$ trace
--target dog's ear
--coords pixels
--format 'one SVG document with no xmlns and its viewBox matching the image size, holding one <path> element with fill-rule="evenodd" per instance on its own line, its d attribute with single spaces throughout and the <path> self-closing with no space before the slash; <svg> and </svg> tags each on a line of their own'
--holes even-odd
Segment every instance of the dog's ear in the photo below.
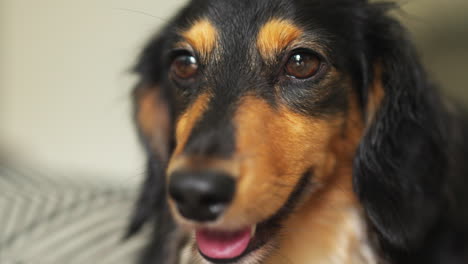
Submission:
<svg viewBox="0 0 468 264">
<path fill-rule="evenodd" d="M 147 44 L 140 56 L 134 70 L 140 79 L 133 92 L 134 108 L 134 118 L 140 138 L 145 150 L 148 161 L 145 181 L 144 181 L 140 191 L 140 195 L 128 230 L 128 237 L 139 231 L 142 226 L 149 220 L 155 218 L 159 226 L 163 227 L 172 226 L 166 202 L 165 172 L 170 154 L 173 148 L 173 104 L 171 91 L 163 84 L 166 73 L 164 57 L 165 43 L 167 39 L 164 32 L 162 32 Z"/>
<path fill-rule="evenodd" d="M 443 148 L 444 131 L 441 117 L 437 108 L 441 106 L 434 87 L 428 82 L 412 43 L 408 39 L 405 29 L 394 19 L 387 15 L 388 6 L 373 4 L 369 9 L 366 38 L 369 51 L 367 58 L 368 65 L 373 65 L 370 76 L 370 87 L 365 89 L 367 105 L 367 127 L 357 151 L 354 163 L 354 187 L 372 227 L 376 230 L 383 242 L 397 250 L 415 247 L 425 239 L 425 235 L 438 219 L 442 206 L 443 177 L 447 162 Z"/>
</svg>

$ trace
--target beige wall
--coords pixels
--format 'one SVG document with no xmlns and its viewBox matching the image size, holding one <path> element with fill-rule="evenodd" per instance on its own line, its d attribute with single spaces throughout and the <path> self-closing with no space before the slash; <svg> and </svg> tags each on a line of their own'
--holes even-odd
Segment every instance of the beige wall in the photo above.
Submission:
<svg viewBox="0 0 468 264">
<path fill-rule="evenodd" d="M 41 170 L 69 172 L 88 172 L 105 176 L 138 179 L 143 169 L 143 162 L 130 121 L 129 92 L 134 79 L 126 72 L 144 41 L 184 0 L 0 0 L 0 151 L 7 160 L 24 163 Z M 405 20 L 415 32 L 425 60 L 436 77 L 449 87 L 452 94 L 460 93 L 466 86 L 467 79 L 468 43 L 466 35 L 468 5 L 466 0 L 414 0 L 404 5 L 409 15 Z"/>
<path fill-rule="evenodd" d="M 138 176 L 142 171 L 143 163 L 131 123 L 129 103 L 129 92 L 134 80 L 127 72 L 144 41 L 184 0 L 159 1 L 154 0 L 0 0 L 0 152 L 10 161 L 15 160 L 46 171 L 50 170 L 74 173 L 80 171 L 115 177 Z"/>
</svg>

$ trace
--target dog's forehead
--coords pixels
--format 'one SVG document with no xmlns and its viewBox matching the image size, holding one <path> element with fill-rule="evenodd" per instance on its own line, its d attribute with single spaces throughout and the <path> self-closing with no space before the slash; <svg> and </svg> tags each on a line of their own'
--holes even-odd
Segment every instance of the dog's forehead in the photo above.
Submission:
<svg viewBox="0 0 468 264">
<path fill-rule="evenodd" d="M 350 36 L 358 36 L 356 23 L 351 23 L 359 18 L 359 8 L 363 7 L 358 0 L 240 0 L 233 1 L 226 0 L 193 0 L 175 22 L 176 31 L 191 34 L 181 34 L 185 37 L 190 36 L 188 40 L 203 55 L 207 50 L 211 51 L 215 46 L 219 47 L 223 57 L 233 54 L 229 61 L 233 64 L 238 58 L 247 63 L 252 57 L 252 47 L 265 52 L 265 45 L 258 45 L 259 34 L 263 33 L 263 43 L 270 43 L 276 41 L 281 37 L 287 42 L 300 36 L 297 32 L 301 31 L 310 38 L 315 38 L 327 46 L 332 38 L 334 42 L 332 49 L 337 51 L 351 49 L 350 41 L 355 42 Z M 269 48 L 280 48 L 277 45 Z M 266 26 L 270 30 L 264 30 Z M 195 44 L 193 40 L 199 40 Z"/>
<path fill-rule="evenodd" d="M 207 16 L 213 19 L 215 23 L 225 30 L 243 29 L 243 31 L 255 30 L 256 26 L 263 23 L 273 16 L 282 17 L 293 16 L 295 7 L 294 1 L 276 0 L 235 0 L 237 1 L 222 0 L 212 1 L 214 0 L 209 0 L 205 2 L 207 6 L 203 13 Z"/>
<path fill-rule="evenodd" d="M 239 55 L 253 45 L 261 29 L 272 20 L 280 21 L 285 20 L 289 21 L 289 24 L 293 24 L 294 12 L 290 1 L 276 0 L 269 1 L 259 0 L 250 1 L 242 0 L 230 1 L 220 0 L 214 1 L 193 1 L 189 12 L 187 12 L 190 16 L 181 20 L 182 25 L 181 34 L 196 49 L 201 53 L 205 53 L 211 50 L 215 45 L 219 46 L 224 54 L 234 51 Z"/>
</svg>

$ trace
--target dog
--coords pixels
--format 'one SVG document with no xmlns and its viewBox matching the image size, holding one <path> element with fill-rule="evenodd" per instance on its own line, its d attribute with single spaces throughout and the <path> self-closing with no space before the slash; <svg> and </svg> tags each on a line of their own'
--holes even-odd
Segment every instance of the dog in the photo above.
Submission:
<svg viewBox="0 0 468 264">
<path fill-rule="evenodd" d="M 468 144 L 468 119 L 462 107 L 443 98 L 423 68 L 406 30 L 389 12 L 398 7 L 393 3 L 361 0 L 191 0 L 143 49 L 134 69 L 139 78 L 133 94 L 136 126 L 147 156 L 147 173 L 128 232 L 129 236 L 137 233 L 147 222 L 153 225 L 152 239 L 141 256 L 140 263 L 312 264 L 335 264 L 468 263 Z"/>
</svg>

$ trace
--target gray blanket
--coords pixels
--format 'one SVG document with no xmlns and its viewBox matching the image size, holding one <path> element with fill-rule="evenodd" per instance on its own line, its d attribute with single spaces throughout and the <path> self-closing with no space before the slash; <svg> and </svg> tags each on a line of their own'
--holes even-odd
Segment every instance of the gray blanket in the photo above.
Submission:
<svg viewBox="0 0 468 264">
<path fill-rule="evenodd" d="M 123 242 L 122 238 L 136 193 L 135 184 L 123 182 L 116 183 L 111 180 L 107 180 L 89 177 L 79 177 L 45 175 L 34 171 L 16 170 L 1 166 L 0 171 L 0 264 L 70 264 L 74 263 L 125 264 L 133 263 L 139 251 L 143 246 L 146 240 L 145 233 L 128 241 Z"/>
</svg>

